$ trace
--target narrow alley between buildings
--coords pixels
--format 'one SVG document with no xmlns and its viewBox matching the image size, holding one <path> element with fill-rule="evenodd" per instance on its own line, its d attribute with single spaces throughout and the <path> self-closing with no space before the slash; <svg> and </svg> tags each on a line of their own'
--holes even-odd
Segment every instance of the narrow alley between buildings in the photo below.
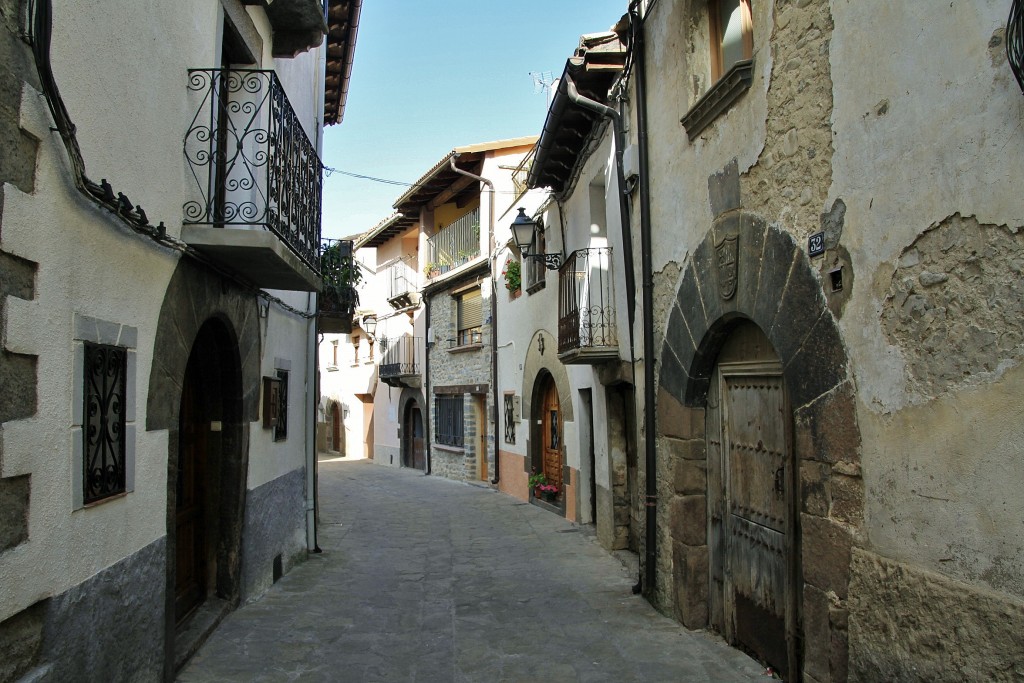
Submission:
<svg viewBox="0 0 1024 683">
<path fill-rule="evenodd" d="M 284 576 L 265 595 L 230 614 L 182 672 L 178 681 L 527 681 L 765 681 L 759 664 L 705 632 L 691 632 L 656 612 L 644 598 L 631 594 L 636 571 L 602 549 L 590 532 L 555 515 L 495 491 L 403 469 L 379 467 L 366 460 L 320 460 L 321 519 L 318 542 L 323 551 Z"/>
</svg>

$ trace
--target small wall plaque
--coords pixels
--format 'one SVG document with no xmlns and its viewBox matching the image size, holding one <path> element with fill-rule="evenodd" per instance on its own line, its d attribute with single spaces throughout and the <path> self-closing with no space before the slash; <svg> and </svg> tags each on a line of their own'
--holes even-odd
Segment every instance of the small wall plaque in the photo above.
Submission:
<svg viewBox="0 0 1024 683">
<path fill-rule="evenodd" d="M 809 236 L 808 251 L 810 257 L 814 257 L 823 255 L 825 251 L 824 236 L 824 232 L 820 232 Z"/>
</svg>

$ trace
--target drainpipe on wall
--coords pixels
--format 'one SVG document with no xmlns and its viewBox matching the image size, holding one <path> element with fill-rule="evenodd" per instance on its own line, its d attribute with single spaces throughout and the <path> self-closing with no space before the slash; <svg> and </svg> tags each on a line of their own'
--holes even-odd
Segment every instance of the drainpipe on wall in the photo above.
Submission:
<svg viewBox="0 0 1024 683">
<path fill-rule="evenodd" d="M 316 513 L 318 500 L 317 489 L 317 464 L 316 423 L 319 391 L 318 356 L 316 302 L 311 292 L 307 296 L 307 312 L 311 312 L 311 316 L 307 321 L 306 386 L 306 402 L 307 418 L 305 427 L 306 447 L 306 517 L 307 551 L 317 553 L 322 552 L 317 543 Z"/>
<path fill-rule="evenodd" d="M 654 355 L 652 229 L 650 217 L 650 187 L 648 167 L 647 95 L 644 23 L 636 9 L 638 3 L 634 2 L 630 8 L 632 36 L 632 48 L 635 60 L 637 96 L 637 123 L 639 171 L 641 261 L 644 376 L 644 414 L 646 489 L 646 537 L 645 594 L 650 600 L 655 595 L 657 537 L 656 533 L 657 513 L 657 493 L 655 425 Z"/>
<path fill-rule="evenodd" d="M 494 185 L 490 180 L 458 168 L 455 164 L 458 154 L 450 159 L 450 168 L 457 173 L 469 177 L 485 184 L 490 192 L 489 218 L 488 257 L 490 264 L 491 296 L 491 321 L 492 331 L 491 338 L 493 421 L 492 437 L 494 442 L 494 475 L 491 480 L 490 484 L 497 485 L 500 479 L 499 458 L 497 433 L 499 422 L 498 382 L 497 351 L 498 347 L 497 340 L 498 329 L 497 316 L 497 285 L 495 275 L 495 205 L 496 197 Z"/>
</svg>

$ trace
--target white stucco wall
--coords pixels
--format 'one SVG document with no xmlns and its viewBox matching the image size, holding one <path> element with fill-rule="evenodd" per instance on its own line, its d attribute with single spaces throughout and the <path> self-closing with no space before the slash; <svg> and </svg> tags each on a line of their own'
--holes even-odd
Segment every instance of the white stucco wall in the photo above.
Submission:
<svg viewBox="0 0 1024 683">
<path fill-rule="evenodd" d="M 29 88 L 22 97 L 22 127 L 40 140 L 34 193 L 26 194 L 9 184 L 4 187 L 2 248 L 8 252 L 39 263 L 34 301 L 8 298 L 4 335 L 6 350 L 38 356 L 36 416 L 3 424 L 0 476 L 31 475 L 29 540 L 5 552 L 0 560 L 0 621 L 46 596 L 57 595 L 167 534 L 167 431 L 146 431 L 146 406 L 159 312 L 179 255 L 136 235 L 81 198 L 73 186 L 64 149 L 52 126 L 45 100 Z M 186 69 L 217 65 L 220 4 L 214 0 L 194 0 L 146 8 L 146 21 L 139 21 L 139 6 L 130 0 L 112 0 L 99 9 L 93 2 L 58 3 L 54 10 L 52 62 L 55 76 L 76 129 L 89 178 L 104 179 L 144 208 L 153 224 L 164 221 L 170 235 L 180 234 L 186 177 L 180 149 L 191 114 L 186 105 Z M 75 404 L 74 327 L 76 314 L 136 328 L 134 403 L 134 491 L 85 509 L 73 510 L 75 416 L 82 408 Z M 256 422 L 251 430 L 249 489 L 303 465 L 306 322 L 271 308 L 269 320 L 261 321 L 264 374 L 272 374 L 275 357 L 292 359 L 291 429 L 287 446 L 274 445 Z M 309 90 L 323 56 L 316 50 L 290 63 L 286 80 L 302 85 L 288 92 L 308 128 L 315 131 L 319 89 Z M 307 295 L 277 292 L 292 305 L 304 309 Z M 272 35 L 264 25 L 264 46 L 270 45 Z"/>
</svg>

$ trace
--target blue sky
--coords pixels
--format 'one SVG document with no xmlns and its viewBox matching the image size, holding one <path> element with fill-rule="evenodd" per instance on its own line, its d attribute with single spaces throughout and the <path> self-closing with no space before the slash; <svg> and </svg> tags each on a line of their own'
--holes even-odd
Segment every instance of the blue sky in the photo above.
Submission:
<svg viewBox="0 0 1024 683">
<path fill-rule="evenodd" d="M 413 182 L 456 146 L 540 134 L 546 112 L 546 95 L 536 94 L 530 72 L 549 72 L 558 77 L 582 34 L 606 31 L 625 13 L 629 0 L 521 0 L 513 3 L 490 0 L 364 0 L 350 89 L 343 123 L 325 129 L 323 157 L 325 167 L 392 180 Z M 391 204 L 406 188 L 335 174 L 324 180 L 323 236 L 337 238 L 363 232 L 391 213 Z"/>
</svg>

